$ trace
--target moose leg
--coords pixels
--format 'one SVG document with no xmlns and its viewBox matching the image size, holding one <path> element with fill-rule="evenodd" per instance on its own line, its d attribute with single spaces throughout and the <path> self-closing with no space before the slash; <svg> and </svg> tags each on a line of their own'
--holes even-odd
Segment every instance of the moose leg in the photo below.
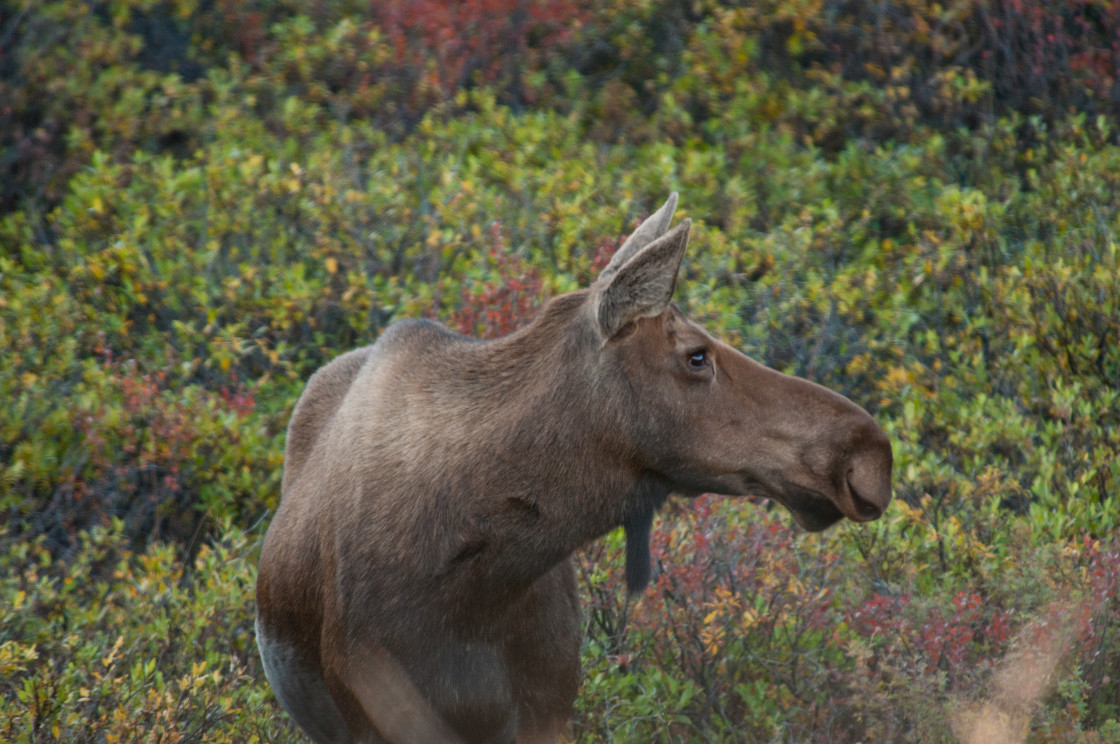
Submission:
<svg viewBox="0 0 1120 744">
<path fill-rule="evenodd" d="M 258 618 L 256 625 L 257 642 L 266 676 L 281 705 L 293 719 L 316 744 L 351 744 L 352 739 L 345 721 L 328 690 L 321 671 L 316 664 L 308 662 L 293 646 L 281 640 L 270 638 Z"/>
<path fill-rule="evenodd" d="M 363 646 L 360 658 L 347 665 L 345 683 L 349 691 L 359 702 L 366 716 L 386 741 L 402 744 L 461 744 L 461 740 L 416 688 L 405 670 L 389 652 L 377 644 L 368 643 Z M 369 741 L 374 742 L 381 740 L 370 732 Z"/>
<path fill-rule="evenodd" d="M 580 681 L 581 620 L 574 563 L 569 559 L 558 565 L 534 584 L 522 604 L 509 614 L 511 624 L 507 631 L 506 654 L 513 692 L 520 710 L 516 744 L 555 744 L 568 728 Z"/>
</svg>

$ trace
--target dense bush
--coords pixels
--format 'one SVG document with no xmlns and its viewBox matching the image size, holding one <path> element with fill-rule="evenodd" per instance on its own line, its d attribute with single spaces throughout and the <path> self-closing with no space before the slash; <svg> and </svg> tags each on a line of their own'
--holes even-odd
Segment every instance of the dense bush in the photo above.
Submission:
<svg viewBox="0 0 1120 744">
<path fill-rule="evenodd" d="M 1120 742 L 1120 148 L 1116 131 L 1120 4 L 1109 2 L 838 3 L 594 2 L 326 3 L 0 2 L 0 400 L 0 739 L 7 741 L 299 741 L 265 686 L 251 640 L 254 549 L 278 496 L 285 424 L 305 378 L 335 354 L 370 341 L 394 318 L 428 315 L 471 335 L 498 336 L 526 321 L 543 299 L 588 283 L 639 219 L 675 188 L 695 233 L 677 299 L 696 320 L 762 361 L 842 391 L 875 413 L 894 441 L 896 501 L 881 522 L 804 536 L 778 508 L 751 500 L 672 503 L 654 529 L 655 582 L 634 601 L 621 592 L 622 535 L 612 534 L 580 555 L 588 634 L 575 737 L 582 741 L 984 742 L 987 722 L 1003 719 L 1015 742 Z M 1009 684 L 1016 676 L 1053 680 L 1029 690 Z"/>
<path fill-rule="evenodd" d="M 72 561 L 57 562 L 39 538 L 10 546 L 0 561 L 5 573 L 0 611 L 6 637 L 0 645 L 0 677 L 5 704 L 0 713 L 0 733 L 7 742 L 59 741 L 78 742 L 172 741 L 232 743 L 301 741 L 293 725 L 274 713 L 266 689 L 255 682 L 262 676 L 252 631 L 253 564 L 249 560 L 255 540 L 233 529 L 219 542 L 205 545 L 189 566 L 178 560 L 173 545 L 154 543 L 140 554 L 124 550 L 121 521 L 82 533 L 81 544 Z"/>
</svg>

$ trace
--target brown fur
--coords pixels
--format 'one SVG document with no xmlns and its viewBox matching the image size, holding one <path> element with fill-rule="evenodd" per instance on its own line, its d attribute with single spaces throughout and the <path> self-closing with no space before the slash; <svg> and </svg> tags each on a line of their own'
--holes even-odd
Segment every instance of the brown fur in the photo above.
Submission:
<svg viewBox="0 0 1120 744">
<path fill-rule="evenodd" d="M 654 511 L 671 492 L 690 496 L 705 492 L 767 495 L 787 505 L 804 527 L 820 530 L 844 516 L 861 521 L 877 518 L 890 499 L 891 449 L 886 437 L 867 413 L 843 397 L 812 383 L 769 370 L 709 336 L 669 304 L 688 233 L 688 221 L 666 233 L 676 196 L 636 232 L 591 288 L 552 299 L 529 327 L 500 340 L 475 342 L 428 321 L 402 321 L 390 327 L 375 345 L 340 356 L 311 377 L 290 422 L 281 505 L 264 541 L 258 583 L 258 633 L 270 680 L 289 713 L 318 741 L 384 741 L 555 742 L 570 716 L 579 678 L 580 614 L 571 555 L 576 548 L 622 524 L 628 534 L 628 583 L 636 590 L 648 579 L 648 530 Z"/>
</svg>

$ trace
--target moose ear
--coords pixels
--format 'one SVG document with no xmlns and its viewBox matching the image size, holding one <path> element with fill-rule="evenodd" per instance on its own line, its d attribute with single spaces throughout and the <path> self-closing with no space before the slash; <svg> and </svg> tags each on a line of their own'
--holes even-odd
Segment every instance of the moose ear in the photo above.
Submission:
<svg viewBox="0 0 1120 744">
<path fill-rule="evenodd" d="M 596 317 L 604 339 L 612 338 L 631 321 L 660 314 L 668 305 L 672 297 L 678 272 L 689 237 L 690 220 L 686 219 L 666 234 L 641 249 L 614 272 L 599 277 L 594 286 L 596 301 Z"/>
<path fill-rule="evenodd" d="M 678 201 L 678 192 L 672 192 L 663 206 L 656 212 L 643 221 L 630 235 L 616 252 L 607 266 L 600 275 L 600 280 L 607 278 L 613 274 L 640 250 L 658 238 L 662 237 L 668 229 Z"/>
</svg>

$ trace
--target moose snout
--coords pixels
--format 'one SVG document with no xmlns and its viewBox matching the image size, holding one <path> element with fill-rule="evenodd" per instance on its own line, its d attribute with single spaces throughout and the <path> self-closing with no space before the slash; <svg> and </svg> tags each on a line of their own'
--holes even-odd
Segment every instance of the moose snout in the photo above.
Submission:
<svg viewBox="0 0 1120 744">
<path fill-rule="evenodd" d="M 842 496 L 848 508 L 842 509 L 850 519 L 859 522 L 875 520 L 882 515 L 890 501 L 892 493 L 891 478 L 893 455 L 889 439 L 876 423 L 861 449 L 854 453 L 849 461 Z"/>
</svg>

